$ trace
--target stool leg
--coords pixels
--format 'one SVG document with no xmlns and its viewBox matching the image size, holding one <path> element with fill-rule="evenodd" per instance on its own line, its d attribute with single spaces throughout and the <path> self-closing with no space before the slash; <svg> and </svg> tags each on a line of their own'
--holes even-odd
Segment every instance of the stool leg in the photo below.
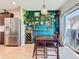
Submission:
<svg viewBox="0 0 79 59">
<path fill-rule="evenodd" d="M 45 57 L 45 46 L 44 48 L 44 59 Z"/>
<path fill-rule="evenodd" d="M 36 56 L 35 54 L 36 58 L 37 59 L 37 41 L 35 47 L 36 45 Z"/>
<path fill-rule="evenodd" d="M 34 45 L 33 55 L 33 59 L 36 51 L 36 45 Z"/>
<path fill-rule="evenodd" d="M 37 47 L 36 49 L 36 59 L 37 59 Z"/>
<path fill-rule="evenodd" d="M 46 57 L 47 59 L 47 47 L 45 47 L 45 51 Z"/>
<path fill-rule="evenodd" d="M 59 43 L 57 43 L 57 59 L 61 59 L 59 57 Z"/>
<path fill-rule="evenodd" d="M 57 53 L 57 48 L 55 48 L 55 52 Z"/>
<path fill-rule="evenodd" d="M 36 51 L 36 49 L 34 49 L 33 54 L 33 58 L 34 58 Z"/>
<path fill-rule="evenodd" d="M 44 58 L 47 58 L 47 49 L 48 48 L 44 47 Z"/>
</svg>

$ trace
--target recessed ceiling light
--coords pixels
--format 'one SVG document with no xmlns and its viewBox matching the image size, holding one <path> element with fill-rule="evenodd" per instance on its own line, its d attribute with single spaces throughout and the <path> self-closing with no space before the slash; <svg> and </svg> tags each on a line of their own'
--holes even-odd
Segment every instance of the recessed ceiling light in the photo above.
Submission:
<svg viewBox="0 0 79 59">
<path fill-rule="evenodd" d="M 17 4 L 15 3 L 17 2 L 13 2 L 13 5 Z"/>
</svg>

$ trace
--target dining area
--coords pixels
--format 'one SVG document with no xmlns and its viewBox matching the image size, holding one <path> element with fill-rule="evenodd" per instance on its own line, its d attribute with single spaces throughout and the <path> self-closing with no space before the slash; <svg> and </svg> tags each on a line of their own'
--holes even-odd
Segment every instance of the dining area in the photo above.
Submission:
<svg viewBox="0 0 79 59">
<path fill-rule="evenodd" d="M 48 9 L 47 14 L 42 14 L 41 11 L 35 10 L 37 11 L 31 11 L 24 9 L 23 12 L 24 12 L 23 16 L 24 14 L 24 18 L 25 32 L 25 44 L 30 44 L 28 43 L 32 44 L 33 42 L 34 46 L 33 49 L 33 53 L 32 57 L 36 59 L 39 59 L 39 57 L 40 56 L 42 56 L 42 58 L 40 58 L 40 59 L 44 58 L 45 59 L 50 59 L 47 57 L 51 56 L 55 56 L 57 58 L 55 59 L 59 59 L 60 58 L 59 53 L 59 46 L 60 42 L 59 35 L 60 35 L 59 30 L 59 17 L 60 13 L 59 15 L 60 11 L 58 10 L 53 11 L 55 10 L 49 10 Z M 55 53 L 54 55 L 52 52 L 52 51 Z M 50 52 L 51 52 L 51 54 L 47 53 Z"/>
<path fill-rule="evenodd" d="M 0 59 L 79 59 L 79 25 L 79 0 L 0 0 Z"/>
<path fill-rule="evenodd" d="M 41 57 L 44 59 L 48 59 L 49 56 L 55 56 L 57 58 L 55 59 L 60 59 L 59 46 L 60 45 L 59 38 L 59 33 L 57 32 L 52 36 L 41 36 L 37 37 L 34 43 L 34 45 L 33 56 L 32 57 L 36 59 L 40 59 L 38 58 Z M 49 52 L 50 52 L 50 53 L 49 54 Z M 54 53 L 53 54 L 53 52 L 54 52 Z"/>
</svg>

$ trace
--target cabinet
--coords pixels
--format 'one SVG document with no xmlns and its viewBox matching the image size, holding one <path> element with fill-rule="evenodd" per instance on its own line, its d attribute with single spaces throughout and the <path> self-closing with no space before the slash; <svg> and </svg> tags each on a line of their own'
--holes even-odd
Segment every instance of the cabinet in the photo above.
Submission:
<svg viewBox="0 0 79 59">
<path fill-rule="evenodd" d="M 0 32 L 0 44 L 4 44 L 4 32 Z"/>
<path fill-rule="evenodd" d="M 33 37 L 32 33 L 34 32 L 31 30 L 27 30 L 25 33 L 25 43 L 27 44 L 28 43 L 32 43 Z"/>
<path fill-rule="evenodd" d="M 0 26 L 3 26 L 4 24 L 4 18 L 2 14 L 0 14 Z"/>
<path fill-rule="evenodd" d="M 6 35 L 5 38 L 6 38 L 5 41 L 5 45 L 14 46 L 18 46 L 18 36 L 16 35 Z"/>
<path fill-rule="evenodd" d="M 1 28 L 4 26 L 4 18 L 2 14 L 0 14 L 0 44 L 4 44 L 4 31 L 2 30 L 5 30 Z"/>
</svg>

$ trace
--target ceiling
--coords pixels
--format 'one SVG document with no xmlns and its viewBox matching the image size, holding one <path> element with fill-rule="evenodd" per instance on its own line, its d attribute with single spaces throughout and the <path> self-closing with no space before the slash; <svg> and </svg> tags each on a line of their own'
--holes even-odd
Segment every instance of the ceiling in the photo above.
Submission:
<svg viewBox="0 0 79 59">
<path fill-rule="evenodd" d="M 16 7 L 20 6 L 26 9 L 31 10 L 41 10 L 43 4 L 43 0 L 0 0 L 0 9 L 12 9 Z M 61 8 L 68 0 L 45 0 L 45 4 L 47 9 L 50 10 L 57 10 Z M 15 2 L 15 5 L 13 5 L 13 2 Z"/>
</svg>

